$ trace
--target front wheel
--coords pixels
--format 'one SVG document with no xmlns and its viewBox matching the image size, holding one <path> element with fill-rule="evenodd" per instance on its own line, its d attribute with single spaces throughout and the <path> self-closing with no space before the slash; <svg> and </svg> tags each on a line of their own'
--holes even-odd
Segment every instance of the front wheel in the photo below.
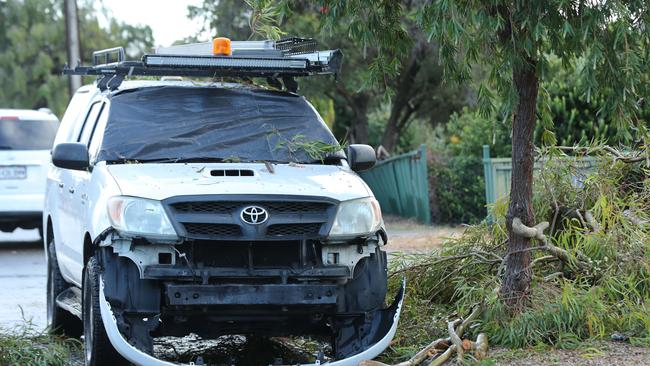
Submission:
<svg viewBox="0 0 650 366">
<path fill-rule="evenodd" d="M 52 238 L 48 246 L 47 287 L 46 299 L 47 323 L 48 328 L 55 334 L 64 334 L 70 337 L 80 337 L 82 329 L 80 320 L 69 312 L 58 307 L 56 301 L 57 296 L 69 287 L 61 274 L 56 257 L 54 238 Z"/>
<path fill-rule="evenodd" d="M 95 258 L 91 257 L 88 262 L 84 271 L 83 288 L 83 314 L 85 362 L 85 366 L 103 366 L 126 365 L 129 363 L 122 358 L 109 341 L 101 316 L 99 298 L 101 295 L 99 291 L 99 266 Z"/>
</svg>

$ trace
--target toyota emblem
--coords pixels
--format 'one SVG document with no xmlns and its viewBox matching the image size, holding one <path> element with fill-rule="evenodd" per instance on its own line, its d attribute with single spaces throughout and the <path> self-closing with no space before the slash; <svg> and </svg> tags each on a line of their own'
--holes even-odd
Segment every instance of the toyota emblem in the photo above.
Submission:
<svg viewBox="0 0 650 366">
<path fill-rule="evenodd" d="M 246 223 L 255 225 L 263 223 L 267 221 L 269 216 L 267 210 L 261 207 L 257 206 L 246 206 L 241 212 L 240 216 L 242 220 Z"/>
</svg>

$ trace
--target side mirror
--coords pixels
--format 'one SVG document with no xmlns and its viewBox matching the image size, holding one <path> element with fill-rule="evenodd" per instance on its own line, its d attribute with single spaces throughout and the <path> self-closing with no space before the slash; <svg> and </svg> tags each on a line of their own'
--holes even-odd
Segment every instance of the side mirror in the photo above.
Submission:
<svg viewBox="0 0 650 366">
<path fill-rule="evenodd" d="M 55 166 L 61 168 L 75 170 L 86 170 L 89 166 L 89 154 L 86 145 L 82 143 L 60 143 L 54 147 L 52 154 L 52 161 Z"/>
<path fill-rule="evenodd" d="M 375 165 L 376 161 L 376 157 L 374 149 L 370 145 L 357 144 L 353 144 L 348 147 L 347 151 L 348 161 L 350 166 L 352 170 L 357 171 L 361 171 L 366 170 L 371 168 Z"/>
</svg>

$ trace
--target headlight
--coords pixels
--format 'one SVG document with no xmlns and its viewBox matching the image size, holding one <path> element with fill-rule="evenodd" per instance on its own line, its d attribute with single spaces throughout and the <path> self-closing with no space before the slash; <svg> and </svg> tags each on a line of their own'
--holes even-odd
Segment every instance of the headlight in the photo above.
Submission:
<svg viewBox="0 0 650 366">
<path fill-rule="evenodd" d="M 113 227 L 121 233 L 134 236 L 139 236 L 163 239 L 176 239 L 177 235 L 160 201 L 131 197 L 121 196 L 111 197 L 108 201 L 108 213 L 109 219 Z"/>
<path fill-rule="evenodd" d="M 376 199 L 370 197 L 367 198 L 341 202 L 338 209 L 332 228 L 330 232 L 330 236 L 347 236 L 367 234 L 371 233 L 377 230 L 381 227 L 382 221 L 380 206 Z"/>
</svg>

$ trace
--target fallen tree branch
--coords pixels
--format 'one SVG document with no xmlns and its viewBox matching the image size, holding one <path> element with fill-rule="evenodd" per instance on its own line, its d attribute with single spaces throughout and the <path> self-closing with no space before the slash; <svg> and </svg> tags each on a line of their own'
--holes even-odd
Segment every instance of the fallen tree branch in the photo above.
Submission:
<svg viewBox="0 0 650 366">
<path fill-rule="evenodd" d="M 579 219 L 580 222 L 582 227 L 584 228 L 588 227 L 587 226 L 585 219 L 584 219 L 582 214 L 581 214 L 579 209 L 575 209 L 576 214 Z"/>
<path fill-rule="evenodd" d="M 483 333 L 480 333 L 477 338 L 477 340 L 474 345 L 474 354 L 476 359 L 479 360 L 485 359 L 487 356 L 488 349 L 489 345 L 488 344 L 488 340 L 487 336 Z"/>
<path fill-rule="evenodd" d="M 643 228 L 648 222 L 641 219 L 637 216 L 629 209 L 623 211 L 623 216 L 625 216 L 631 222 L 635 225 Z"/>
<path fill-rule="evenodd" d="M 432 360 L 428 365 L 429 366 L 439 366 L 443 364 L 447 361 L 448 361 L 451 356 L 456 349 L 456 345 L 451 345 L 446 351 L 439 356 Z"/>
<path fill-rule="evenodd" d="M 454 328 L 454 322 L 448 322 L 448 333 L 449 331 L 451 341 L 455 349 L 457 355 L 457 359 L 459 363 L 462 362 L 464 354 L 464 350 L 462 341 L 456 332 Z"/>
<path fill-rule="evenodd" d="M 434 351 L 446 346 L 446 351 L 442 354 L 434 359 L 429 365 L 440 365 L 447 361 L 457 349 L 456 342 L 461 345 L 459 349 L 461 354 L 463 353 L 462 342 L 461 338 L 465 331 L 478 316 L 481 310 L 481 305 L 476 305 L 472 311 L 464 320 L 458 319 L 448 322 L 448 330 L 451 337 L 437 339 L 425 347 L 408 360 L 392 366 L 414 366 L 418 365 L 428 358 Z M 381 362 L 370 360 L 365 360 L 358 365 L 363 366 L 391 366 Z M 487 352 L 487 337 L 485 340 L 485 349 Z M 480 343 L 478 338 L 476 344 Z"/>
<path fill-rule="evenodd" d="M 591 268 L 590 259 L 579 252 L 576 253 L 576 259 L 572 258 L 568 251 L 551 244 L 543 232 L 549 225 L 546 221 L 540 223 L 533 227 L 529 227 L 523 224 L 519 218 L 515 217 L 512 222 L 512 228 L 514 233 L 528 238 L 533 238 L 541 241 L 545 250 L 546 250 L 563 262 L 583 270 L 587 270 Z"/>
<path fill-rule="evenodd" d="M 456 330 L 456 333 L 462 336 L 468 326 L 477 318 L 481 311 L 481 305 L 476 305 L 470 314 L 467 318 L 463 320 Z"/>
<path fill-rule="evenodd" d="M 490 264 L 491 263 L 499 263 L 504 260 L 496 254 L 482 251 L 473 251 L 463 254 L 451 256 L 442 256 L 434 260 L 416 264 L 410 266 L 406 268 L 403 268 L 393 272 L 389 276 L 389 278 L 403 273 L 407 271 L 412 271 L 413 269 L 424 268 L 430 267 L 444 262 L 451 261 L 460 260 L 472 257 L 476 257 L 480 259 L 482 263 Z M 485 255 L 495 256 L 495 258 L 493 259 L 486 258 Z"/>
<path fill-rule="evenodd" d="M 479 314 L 481 310 L 481 306 L 479 305 L 474 307 L 471 313 L 456 328 L 455 325 L 459 320 L 448 322 L 448 331 L 450 335 L 449 340 L 452 343 L 444 353 L 437 357 L 429 363 L 429 366 L 441 365 L 449 359 L 455 351 L 457 354 L 457 359 L 459 363 L 463 360 L 464 351 L 463 342 L 461 338 L 467 327 L 469 327 Z"/>
<path fill-rule="evenodd" d="M 512 221 L 513 232 L 518 235 L 528 238 L 534 238 L 544 242 L 545 236 L 543 232 L 550 224 L 546 221 L 541 222 L 533 227 L 529 227 L 523 224 L 521 220 L 516 216 Z"/>
<path fill-rule="evenodd" d="M 592 211 L 587 210 L 585 213 L 584 217 L 587 222 L 591 227 L 593 232 L 595 233 L 599 231 L 600 229 L 600 224 L 596 221 L 591 212 Z"/>
<path fill-rule="evenodd" d="M 449 338 L 439 338 L 428 345 L 421 350 L 408 360 L 399 363 L 392 366 L 416 366 L 420 364 L 427 358 L 431 356 L 432 351 L 445 347 L 446 348 L 450 348 L 450 342 Z M 360 362 L 360 366 L 391 366 L 381 362 L 370 360 Z"/>
<path fill-rule="evenodd" d="M 587 155 L 600 151 L 604 151 L 608 153 L 613 156 L 613 160 L 612 164 L 616 164 L 616 161 L 621 161 L 625 163 L 634 163 L 643 161 L 647 159 L 650 165 L 650 160 L 647 156 L 639 155 L 625 155 L 619 151 L 609 146 L 606 145 L 601 147 L 592 147 L 570 146 L 555 146 L 554 148 L 564 151 L 583 151 Z"/>
<path fill-rule="evenodd" d="M 548 256 L 544 256 L 534 259 L 531 264 L 531 267 L 535 266 L 536 264 L 545 261 L 551 260 L 555 260 L 559 259 L 555 256 L 551 255 L 546 255 Z"/>
<path fill-rule="evenodd" d="M 554 273 L 553 273 L 544 277 L 543 280 L 546 282 L 548 282 L 558 277 L 564 276 L 562 272 L 556 272 Z"/>
</svg>

